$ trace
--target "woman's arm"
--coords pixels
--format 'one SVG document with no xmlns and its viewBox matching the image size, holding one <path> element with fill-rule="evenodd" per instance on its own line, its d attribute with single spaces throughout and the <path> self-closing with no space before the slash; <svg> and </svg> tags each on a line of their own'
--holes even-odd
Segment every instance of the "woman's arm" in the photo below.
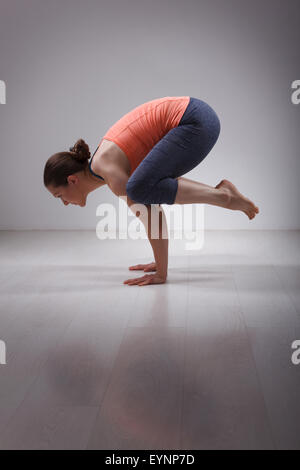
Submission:
<svg viewBox="0 0 300 470">
<path fill-rule="evenodd" d="M 129 198 L 126 191 L 126 185 L 129 177 L 124 170 L 114 165 L 104 175 L 108 185 L 114 194 L 115 194 L 119 197 L 126 196 L 126 201 L 128 206 L 137 217 L 139 217 L 145 227 L 149 241 L 152 247 L 156 264 L 156 273 L 146 275 L 138 279 L 131 279 L 126 281 L 124 283 L 145 285 L 151 283 L 162 283 L 166 281 L 168 268 L 168 235 L 166 218 L 162 207 L 157 208 L 157 205 L 152 205 L 152 212 L 151 209 L 151 205 L 144 205 L 147 209 L 146 211 L 142 210 L 143 211 L 134 210 L 133 205 L 137 203 Z"/>
<path fill-rule="evenodd" d="M 168 268 L 168 237 L 166 217 L 162 207 L 158 208 L 157 205 L 152 205 L 152 211 L 151 209 L 151 205 L 143 205 L 147 208 L 147 212 L 143 211 L 140 212 L 133 210 L 132 206 L 136 203 L 127 196 L 127 204 L 135 215 L 139 217 L 145 227 L 149 241 L 152 247 L 156 264 L 156 273 L 159 278 L 166 280 Z"/>
</svg>

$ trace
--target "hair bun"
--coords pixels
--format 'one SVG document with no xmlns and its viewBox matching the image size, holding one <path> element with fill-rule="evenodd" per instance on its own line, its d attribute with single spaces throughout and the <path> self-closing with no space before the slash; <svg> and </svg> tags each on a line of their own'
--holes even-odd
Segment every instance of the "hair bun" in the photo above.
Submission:
<svg viewBox="0 0 300 470">
<path fill-rule="evenodd" d="M 69 151 L 75 154 L 71 156 L 75 158 L 75 159 L 83 163 L 87 161 L 91 156 L 89 149 L 89 147 L 83 139 L 79 139 L 73 146 L 69 148 Z"/>
</svg>

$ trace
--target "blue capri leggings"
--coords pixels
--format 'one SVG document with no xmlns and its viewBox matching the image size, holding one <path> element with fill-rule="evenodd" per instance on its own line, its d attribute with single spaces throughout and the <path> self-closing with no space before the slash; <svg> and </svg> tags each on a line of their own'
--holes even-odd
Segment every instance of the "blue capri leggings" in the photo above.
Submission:
<svg viewBox="0 0 300 470">
<path fill-rule="evenodd" d="M 177 177 L 181 176 L 190 171 L 195 167 L 206 157 L 213 147 L 217 140 L 220 133 L 220 121 L 215 111 L 205 102 L 196 98 L 190 97 L 190 101 L 177 127 L 170 130 L 151 150 L 142 161 L 129 178 L 126 187 L 128 196 L 135 202 L 145 204 L 174 204 L 178 187 Z"/>
</svg>

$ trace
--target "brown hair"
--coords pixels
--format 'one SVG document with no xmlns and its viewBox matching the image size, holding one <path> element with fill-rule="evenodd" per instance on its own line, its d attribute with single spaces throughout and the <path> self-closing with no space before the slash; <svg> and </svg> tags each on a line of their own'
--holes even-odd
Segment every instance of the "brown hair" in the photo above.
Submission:
<svg viewBox="0 0 300 470">
<path fill-rule="evenodd" d="M 78 139 L 73 147 L 69 147 L 69 152 L 65 151 L 53 154 L 46 162 L 44 170 L 44 184 L 47 188 L 51 183 L 54 187 L 65 186 L 68 184 L 67 177 L 72 174 L 85 170 L 88 165 L 88 161 L 91 156 L 89 149 L 89 147 L 83 139 Z"/>
</svg>

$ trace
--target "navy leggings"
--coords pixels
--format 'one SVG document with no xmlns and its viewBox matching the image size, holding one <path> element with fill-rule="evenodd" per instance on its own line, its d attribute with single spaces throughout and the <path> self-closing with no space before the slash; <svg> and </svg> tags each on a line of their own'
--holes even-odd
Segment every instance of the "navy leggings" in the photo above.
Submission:
<svg viewBox="0 0 300 470">
<path fill-rule="evenodd" d="M 178 187 L 178 182 L 176 178 L 183 175 L 191 170 L 199 164 L 208 154 L 216 142 L 220 133 L 220 121 L 215 111 L 205 102 L 197 98 L 190 97 L 190 101 L 178 125 L 172 129 L 158 142 L 155 145 L 138 166 L 128 180 L 126 187 L 127 195 L 135 202 L 145 204 L 174 204 Z"/>
</svg>

